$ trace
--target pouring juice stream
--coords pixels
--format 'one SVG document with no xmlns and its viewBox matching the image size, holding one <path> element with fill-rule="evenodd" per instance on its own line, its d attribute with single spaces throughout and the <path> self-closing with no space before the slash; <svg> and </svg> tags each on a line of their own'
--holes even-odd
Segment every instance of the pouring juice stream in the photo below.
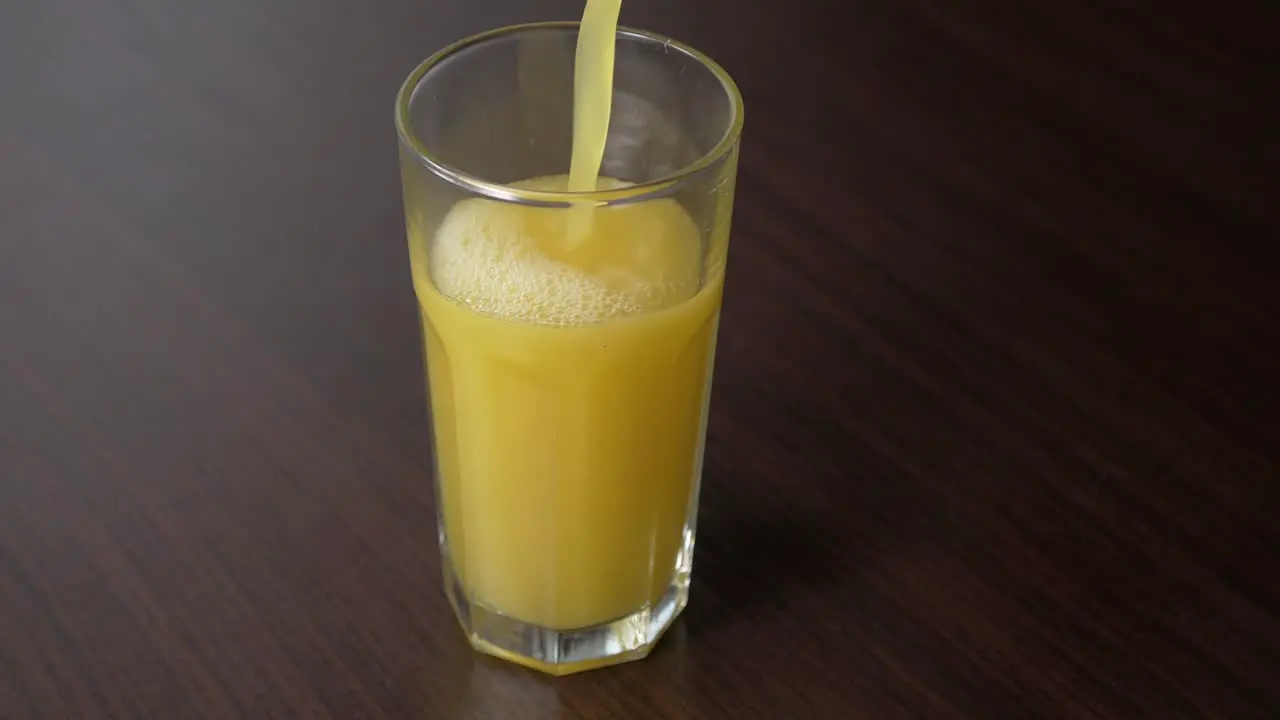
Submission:
<svg viewBox="0 0 1280 720">
<path fill-rule="evenodd" d="M 580 28 L 575 60 L 573 126 L 573 139 L 568 190 L 572 192 L 588 192 L 596 189 L 596 183 L 606 144 L 611 111 L 617 23 L 622 0 L 587 0 Z"/>
</svg>

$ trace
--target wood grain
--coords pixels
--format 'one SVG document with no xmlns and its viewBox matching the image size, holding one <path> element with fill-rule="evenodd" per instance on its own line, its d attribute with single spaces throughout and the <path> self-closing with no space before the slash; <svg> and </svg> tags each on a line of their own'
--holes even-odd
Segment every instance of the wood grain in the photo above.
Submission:
<svg viewBox="0 0 1280 720">
<path fill-rule="evenodd" d="M 18 0 L 0 11 L 0 718 L 33 718 L 1275 718 L 1280 711 L 1280 301 L 1278 5 L 1267 0 L 1018 2 L 645 0 L 624 7 L 623 22 L 668 33 L 710 52 L 737 77 L 749 104 L 733 250 L 721 333 L 692 605 L 658 652 L 643 663 L 553 681 L 473 654 L 457 630 L 439 586 L 417 321 L 405 254 L 391 105 L 398 83 L 419 60 L 451 40 L 491 26 L 577 15 L 577 2 L 253 0 Z"/>
</svg>

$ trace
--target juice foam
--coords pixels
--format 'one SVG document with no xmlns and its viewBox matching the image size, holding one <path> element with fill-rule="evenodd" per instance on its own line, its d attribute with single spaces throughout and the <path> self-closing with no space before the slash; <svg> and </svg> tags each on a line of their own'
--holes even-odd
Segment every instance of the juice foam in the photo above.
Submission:
<svg viewBox="0 0 1280 720">
<path fill-rule="evenodd" d="M 662 309 L 691 298 L 699 289 L 701 274 L 701 247 L 695 225 L 679 205 L 671 200 L 652 201 L 640 206 L 596 208 L 588 237 L 566 242 L 565 224 L 572 220 L 561 210 L 530 207 L 477 198 L 456 204 L 437 231 L 430 254 L 431 278 L 437 290 L 473 311 L 511 321 L 563 326 L 597 323 L 618 315 L 632 315 Z M 515 185 L 533 189 L 563 189 L 566 179 L 559 176 L 528 180 Z M 618 180 L 601 177 L 597 187 L 610 190 L 626 185 Z"/>
</svg>

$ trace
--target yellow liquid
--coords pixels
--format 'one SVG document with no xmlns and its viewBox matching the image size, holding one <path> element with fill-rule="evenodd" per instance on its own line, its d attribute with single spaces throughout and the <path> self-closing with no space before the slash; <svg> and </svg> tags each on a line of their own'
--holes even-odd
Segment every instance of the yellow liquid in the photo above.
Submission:
<svg viewBox="0 0 1280 720">
<path fill-rule="evenodd" d="M 580 28 L 575 58 L 573 124 L 570 170 L 567 189 L 572 192 L 588 192 L 595 189 L 606 145 L 611 114 L 616 35 L 621 0 L 587 0 Z M 592 205 L 582 204 L 570 209 L 567 236 L 570 243 L 581 243 L 590 230 L 594 215 Z"/>
<path fill-rule="evenodd" d="M 700 457 L 724 266 L 704 269 L 702 235 L 680 205 L 669 199 L 595 210 L 588 234 L 571 242 L 566 236 L 571 213 L 471 198 L 454 206 L 432 238 L 415 238 L 414 277 L 422 312 L 444 528 L 454 571 L 472 601 L 524 622 L 559 630 L 583 628 L 626 616 L 657 600 L 673 580 Z M 522 182 L 527 188 L 564 189 L 564 176 Z M 619 183 L 601 178 L 602 188 Z"/>
<path fill-rule="evenodd" d="M 573 192 L 585 192 L 594 190 L 606 143 L 612 103 L 612 88 L 617 24 L 622 0 L 588 0 L 581 23 L 575 62 L 573 141 L 568 189 Z"/>
</svg>

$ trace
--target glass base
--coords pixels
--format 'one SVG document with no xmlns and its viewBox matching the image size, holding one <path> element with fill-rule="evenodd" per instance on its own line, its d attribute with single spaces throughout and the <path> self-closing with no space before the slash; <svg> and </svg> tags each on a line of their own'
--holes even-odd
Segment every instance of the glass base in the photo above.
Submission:
<svg viewBox="0 0 1280 720">
<path fill-rule="evenodd" d="M 448 553 L 444 553 L 446 590 L 451 604 L 473 648 L 480 652 L 552 675 L 560 676 L 641 659 L 648 655 L 687 604 L 693 541 L 693 533 L 686 531 L 673 582 L 656 602 L 632 614 L 607 623 L 574 630 L 554 630 L 525 623 L 492 610 L 480 603 L 469 600 L 450 563 Z"/>
</svg>

